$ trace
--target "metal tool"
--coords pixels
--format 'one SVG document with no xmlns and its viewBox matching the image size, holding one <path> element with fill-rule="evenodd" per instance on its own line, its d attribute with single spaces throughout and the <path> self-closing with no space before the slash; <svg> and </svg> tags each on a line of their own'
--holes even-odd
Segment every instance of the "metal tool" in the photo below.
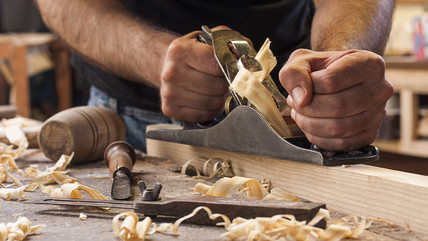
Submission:
<svg viewBox="0 0 428 241">
<path fill-rule="evenodd" d="M 151 130 L 146 133 L 146 138 L 164 141 L 216 149 L 253 155 L 270 157 L 280 159 L 320 165 L 332 166 L 348 164 L 355 164 L 378 159 L 378 149 L 372 146 L 368 146 L 360 150 L 349 152 L 335 152 L 311 149 L 311 144 L 305 137 L 284 139 L 278 135 L 260 114 L 257 110 L 247 106 L 239 106 L 232 111 L 223 121 L 212 127 L 204 129 L 183 130 L 179 129 L 171 130 Z"/>
<path fill-rule="evenodd" d="M 61 205 L 85 207 L 96 207 L 126 209 L 131 209 L 135 212 L 149 216 L 161 216 L 179 218 L 191 213 L 196 208 L 200 206 L 205 206 L 211 209 L 213 213 L 219 213 L 224 214 L 231 219 L 238 217 L 246 218 L 265 217 L 270 217 L 279 214 L 293 214 L 298 221 L 307 220 L 311 220 L 316 214 L 320 208 L 326 208 L 325 204 L 308 202 L 291 202 L 272 200 L 260 200 L 248 199 L 226 198 L 203 196 L 192 196 L 194 195 L 173 199 L 163 199 L 159 201 L 137 201 L 97 200 L 68 199 L 54 198 L 47 198 L 34 203 L 40 204 Z M 203 211 L 187 221 L 198 224 L 211 225 L 216 223 L 209 219 Z M 325 221 L 322 221 L 315 226 L 321 227 L 325 227 Z"/>
<path fill-rule="evenodd" d="M 131 171 L 136 158 L 135 152 L 133 147 L 129 144 L 123 141 L 117 141 L 110 144 L 106 149 L 104 153 L 104 159 L 113 177 L 113 182 L 111 192 L 111 197 L 114 199 L 119 199 L 121 200 L 130 198 L 132 195 L 132 190 L 131 179 L 132 173 Z"/>
<path fill-rule="evenodd" d="M 142 195 L 142 200 L 145 201 L 156 201 L 160 199 L 159 195 L 162 188 L 162 186 L 161 184 L 157 182 L 155 183 L 153 188 L 147 188 L 144 181 L 140 181 L 139 183 L 138 181 L 138 186 Z"/>
<path fill-rule="evenodd" d="M 255 109 L 245 105 L 233 96 L 238 107 L 234 109 L 220 122 L 214 126 L 203 129 L 163 130 L 152 130 L 147 132 L 146 138 L 164 141 L 172 142 L 247 154 L 270 157 L 281 159 L 321 165 L 331 166 L 349 164 L 355 164 L 378 159 L 379 155 L 378 148 L 371 146 L 367 146 L 358 150 L 349 152 L 335 152 L 321 149 L 312 145 L 304 136 L 284 139 L 275 132 L 260 113 Z M 203 31 L 200 37 L 202 41 L 213 45 L 214 53 L 224 73 L 227 80 L 231 83 L 236 75 L 239 64 L 251 71 L 257 71 L 259 64 L 254 58 L 257 53 L 238 32 L 229 30 L 211 32 L 208 27 L 202 26 Z M 282 114 L 289 113 L 290 108 L 287 104 L 285 99 L 280 93 L 269 76 L 263 83 L 270 92 Z"/>
<path fill-rule="evenodd" d="M 255 57 L 257 53 L 244 37 L 238 32 L 231 30 L 223 30 L 212 32 L 205 24 L 202 28 L 202 34 L 199 36 L 201 41 L 213 46 L 214 54 L 229 84 L 230 85 L 241 67 L 245 68 L 251 72 L 262 71 L 262 67 Z M 291 109 L 288 105 L 284 96 L 279 91 L 270 75 L 268 75 L 261 83 L 268 89 L 277 105 L 279 110 L 283 116 L 289 116 Z M 232 90 L 231 93 L 235 106 L 245 105 L 249 105 L 246 100 L 241 98 L 235 93 Z M 226 109 L 233 109 L 233 107 L 227 106 Z"/>
</svg>

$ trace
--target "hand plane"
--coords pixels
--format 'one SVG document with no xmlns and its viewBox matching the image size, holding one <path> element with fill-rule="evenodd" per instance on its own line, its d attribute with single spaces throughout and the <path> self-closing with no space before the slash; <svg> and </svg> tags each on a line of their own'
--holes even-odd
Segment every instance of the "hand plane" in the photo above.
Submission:
<svg viewBox="0 0 428 241">
<path fill-rule="evenodd" d="M 266 120 L 248 101 L 231 91 L 232 105 L 226 104 L 225 110 L 231 110 L 226 117 L 214 125 L 208 127 L 201 125 L 193 125 L 200 128 L 191 129 L 187 128 L 176 130 L 151 130 L 146 133 L 146 138 L 164 141 L 197 146 L 254 155 L 321 165 L 332 166 L 348 164 L 355 164 L 378 159 L 379 153 L 377 148 L 373 146 L 367 146 L 356 151 L 344 152 L 333 152 L 319 148 L 311 144 L 303 135 L 297 137 L 283 138 L 277 134 Z M 255 58 L 256 52 L 240 33 L 230 30 L 222 30 L 213 32 L 207 27 L 203 25 L 200 40 L 213 46 L 214 54 L 227 80 L 230 85 L 241 67 L 251 71 L 259 71 L 261 66 Z M 283 116 L 289 115 L 290 109 L 269 74 L 262 83 L 270 92 L 279 110 Z"/>
</svg>

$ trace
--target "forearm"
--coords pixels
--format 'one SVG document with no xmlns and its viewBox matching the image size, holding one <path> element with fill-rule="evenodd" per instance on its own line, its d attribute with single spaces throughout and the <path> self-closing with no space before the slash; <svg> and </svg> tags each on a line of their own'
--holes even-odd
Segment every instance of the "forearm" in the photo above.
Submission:
<svg viewBox="0 0 428 241">
<path fill-rule="evenodd" d="M 311 46 L 313 50 L 320 51 L 336 50 L 359 49 L 369 50 L 379 54 L 383 53 L 389 34 L 391 23 L 392 14 L 394 6 L 394 0 L 389 0 L 320 0 L 314 17 L 311 34 Z"/>
<path fill-rule="evenodd" d="M 131 15 L 124 5 L 119 0 L 74 0 L 68 1 L 46 0 L 37 0 L 38 5 L 44 20 L 50 29 L 59 35 L 69 46 L 88 60 L 105 69 L 120 76 L 133 80 L 147 83 L 160 87 L 160 76 L 161 68 L 164 56 L 169 44 L 176 36 L 156 29 Z"/>
</svg>

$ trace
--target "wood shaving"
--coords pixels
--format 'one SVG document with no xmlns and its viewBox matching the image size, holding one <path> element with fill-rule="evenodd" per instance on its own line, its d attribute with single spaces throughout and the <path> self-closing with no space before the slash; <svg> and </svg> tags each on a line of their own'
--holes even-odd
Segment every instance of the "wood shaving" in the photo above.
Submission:
<svg viewBox="0 0 428 241">
<path fill-rule="evenodd" d="M 7 166 L 3 164 L 0 164 L 0 184 L 7 181 L 8 177 L 9 178 L 18 186 L 22 186 L 22 184 L 19 179 L 15 177 L 12 173 L 10 173 Z"/>
<path fill-rule="evenodd" d="M 21 146 L 22 144 L 26 148 L 28 147 L 29 143 L 26 136 L 25 135 L 24 131 L 22 129 L 22 125 L 17 123 L 15 124 L 8 125 L 4 128 L 7 139 L 8 137 L 9 142 L 17 146 Z"/>
<path fill-rule="evenodd" d="M 22 142 L 20 146 L 16 149 L 14 149 L 13 145 L 7 145 L 4 143 L 0 143 L 0 164 L 6 164 L 8 165 L 10 170 L 15 171 L 19 169 L 15 162 L 15 159 L 19 157 L 25 152 L 26 148 L 26 146 L 24 142 Z"/>
<path fill-rule="evenodd" d="M 68 175 L 65 170 L 71 161 L 74 155 L 74 152 L 70 155 L 62 155 L 55 165 L 43 171 L 39 171 L 37 165 L 33 165 L 26 169 L 26 172 L 19 169 L 17 171 L 21 177 L 32 177 L 30 184 L 23 186 L 21 182 L 8 171 L 8 169 L 5 164 L 0 164 L 0 184 L 8 178 L 14 181 L 16 185 L 20 187 L 15 189 L 9 188 L 0 188 L 0 195 L 3 199 L 10 200 L 14 197 L 24 197 L 24 191 L 34 191 L 37 187 L 44 193 L 57 198 L 82 198 L 82 194 L 81 191 L 85 191 L 92 199 L 108 199 L 106 196 L 102 195 L 99 191 L 81 184 L 80 181 Z M 63 184 L 59 187 L 47 184 Z"/>
<path fill-rule="evenodd" d="M 15 223 L 0 223 L 0 241 L 17 241 L 24 240 L 28 235 L 35 234 L 39 234 L 42 227 L 43 226 L 39 225 L 31 226 L 31 223 L 29 219 L 25 217 L 19 217 Z"/>
<path fill-rule="evenodd" d="M 14 197 L 18 198 L 26 196 L 25 195 L 24 191 L 26 187 L 27 186 L 20 186 L 22 187 L 14 188 L 1 188 L 0 191 L 0 195 L 3 199 L 7 200 L 11 200 Z"/>
<path fill-rule="evenodd" d="M 267 39 L 258 53 L 255 58 L 261 65 L 263 69 L 257 72 L 251 72 L 244 68 L 240 68 L 237 74 L 231 84 L 230 89 L 242 97 L 247 98 L 250 102 L 261 114 L 276 132 L 279 135 L 284 138 L 299 135 L 301 133 L 292 133 L 292 132 L 283 119 L 270 92 L 261 82 L 268 76 L 277 63 L 276 59 L 270 49 L 270 40 Z"/>
<path fill-rule="evenodd" d="M 248 198 L 255 199 L 280 200 L 298 202 L 296 201 L 300 201 L 298 197 L 281 189 L 277 188 L 273 188 L 270 194 L 267 189 L 263 187 L 261 183 L 255 179 L 236 176 L 232 178 L 225 177 L 219 180 L 212 186 L 206 184 L 200 183 L 196 184 L 194 191 L 203 194 L 201 195 L 220 197 L 231 197 L 232 195 L 242 191 L 246 193 Z"/>
<path fill-rule="evenodd" d="M 203 169 L 201 174 L 199 170 L 196 169 L 196 174 L 198 175 L 191 177 L 194 179 L 198 179 L 198 178 L 207 180 L 211 179 L 215 177 L 221 177 L 219 178 L 226 176 L 228 171 L 232 174 L 232 170 L 231 170 L 229 162 L 221 158 L 211 158 L 197 157 L 199 158 L 191 159 L 189 160 L 184 163 L 181 170 L 181 174 L 185 175 L 188 167 L 190 166 L 191 162 L 200 160 L 204 161 Z M 212 169 L 210 172 L 209 167 L 210 163 L 212 165 Z"/>
<path fill-rule="evenodd" d="M 66 183 L 62 185 L 59 188 L 55 186 L 51 185 L 46 186 L 40 183 L 32 183 L 26 186 L 25 191 L 32 191 L 39 187 L 42 192 L 48 194 L 52 197 L 57 198 L 68 198 L 81 199 L 82 195 L 81 191 L 85 191 L 92 199 L 98 199 L 107 200 L 108 198 L 95 189 L 88 187 L 77 182 L 73 183 Z"/>
<path fill-rule="evenodd" d="M 330 216 L 328 210 L 324 209 L 320 209 L 317 215 L 308 223 L 305 221 L 297 221 L 293 215 L 276 215 L 272 217 L 258 217 L 253 219 L 235 218 L 230 226 L 226 228 L 228 232 L 221 236 L 233 240 L 244 238 L 248 240 L 298 240 L 296 241 L 316 240 L 335 241 L 344 238 L 357 238 L 367 227 L 371 225 L 371 221 L 364 219 L 360 221 L 354 216 L 357 227 L 354 231 L 347 224 L 349 220 L 340 220 L 329 225 L 324 230 L 313 226 L 323 219 L 329 220 Z"/>
<path fill-rule="evenodd" d="M 201 206 L 193 210 L 193 212 L 177 220 L 173 223 L 161 223 L 159 226 L 152 222 L 151 218 L 147 217 L 142 221 L 138 222 L 138 216 L 133 212 L 127 212 L 116 215 L 113 219 L 113 231 L 121 240 L 126 241 L 144 241 L 148 235 L 155 233 L 162 233 L 167 234 L 178 235 L 178 228 L 181 223 L 186 220 L 194 216 L 201 210 L 205 210 L 207 213 L 210 219 L 215 220 L 218 218 L 222 218 L 223 222 L 216 224 L 227 227 L 231 224 L 230 219 L 226 215 L 214 213 L 207 207 Z M 125 218 L 122 223 L 118 220 L 122 217 L 126 217 Z"/>
<path fill-rule="evenodd" d="M 149 229 L 152 223 L 151 217 L 147 217 L 142 221 L 138 223 L 138 216 L 133 212 L 126 212 L 116 215 L 113 219 L 113 230 L 116 235 L 122 240 L 127 241 L 144 241 L 146 237 L 149 232 Z M 121 224 L 119 220 L 121 217 L 125 217 L 124 221 Z M 154 233 L 153 231 L 149 233 Z"/>
<path fill-rule="evenodd" d="M 87 220 L 87 215 L 83 213 L 80 213 L 79 215 L 79 219 L 82 220 Z"/>
<path fill-rule="evenodd" d="M 210 219 L 214 220 L 220 217 L 224 221 L 217 223 L 217 226 L 224 226 L 227 232 L 221 236 L 230 240 L 270 241 L 278 240 L 291 241 L 337 241 L 346 238 L 356 238 L 367 228 L 371 225 L 374 219 L 368 219 L 362 218 L 360 221 L 356 216 L 352 215 L 341 219 L 328 225 L 324 229 L 313 226 L 322 220 L 330 221 L 330 215 L 327 209 L 320 209 L 316 216 L 310 222 L 304 221 L 299 221 L 292 215 L 282 214 L 271 217 L 259 217 L 252 219 L 248 219 L 237 217 L 231 222 L 227 216 L 222 214 L 213 214 L 208 207 L 201 206 L 194 209 L 192 213 L 181 218 L 172 223 L 161 223 L 158 227 L 148 216 L 142 221 L 138 223 L 138 216 L 133 212 L 127 212 L 119 214 L 113 218 L 113 231 L 122 241 L 144 241 L 148 235 L 155 233 L 178 234 L 179 230 L 178 227 L 184 221 L 194 216 L 201 210 L 206 211 Z M 357 225 L 353 231 L 348 225 L 351 220 Z M 118 220 L 122 217 L 125 217 L 122 223 Z"/>
<path fill-rule="evenodd" d="M 191 159 L 189 160 L 184 163 L 181 169 L 181 173 L 182 175 L 186 175 L 186 171 L 187 169 L 190 165 L 190 163 L 196 160 L 206 160 L 206 159 L 202 157 L 197 157 L 199 158 Z M 197 175 L 198 177 L 200 174 L 199 170 L 195 168 Z"/>
</svg>

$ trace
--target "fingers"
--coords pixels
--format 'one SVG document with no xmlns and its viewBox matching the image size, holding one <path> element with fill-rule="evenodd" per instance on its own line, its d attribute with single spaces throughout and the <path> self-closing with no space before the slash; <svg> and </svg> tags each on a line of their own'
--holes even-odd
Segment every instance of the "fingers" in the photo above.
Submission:
<svg viewBox="0 0 428 241">
<path fill-rule="evenodd" d="M 198 70 L 191 68 L 183 62 L 171 61 L 165 61 L 164 67 L 162 75 L 162 83 L 168 85 L 176 85 L 186 89 L 189 91 L 195 92 L 203 95 L 214 96 L 221 96 L 228 91 L 229 86 L 227 82 L 223 76 L 219 77 L 207 74 Z"/>
<path fill-rule="evenodd" d="M 287 98 L 287 102 L 292 108 L 292 117 L 305 134 L 310 142 L 323 148 L 335 151 L 346 151 L 353 150 L 371 143 L 375 140 L 379 128 L 386 115 L 385 108 L 386 103 L 393 93 L 392 85 L 385 78 L 385 66 L 382 58 L 376 54 L 361 50 L 354 50 L 339 52 L 315 52 L 307 50 L 300 50 L 293 53 L 286 65 L 282 69 L 280 75 L 281 82 L 290 94 Z"/>
<path fill-rule="evenodd" d="M 301 114 L 309 117 L 332 118 L 341 118 L 354 116 L 372 109 L 374 105 L 380 103 L 384 104 L 390 97 L 390 91 L 378 91 L 389 87 L 385 86 L 386 82 L 380 81 L 373 83 L 369 82 L 366 82 L 333 94 L 315 94 L 312 99 L 311 103 L 303 107 L 296 105 L 292 97 L 287 98 L 287 103 L 294 109 Z"/>
<path fill-rule="evenodd" d="M 327 117 L 321 118 L 315 117 L 311 117 L 301 114 L 293 109 L 291 112 L 292 117 L 303 131 L 309 134 L 327 138 L 345 138 L 353 136 L 365 131 L 369 129 L 367 123 L 373 122 L 379 124 L 385 119 L 386 113 L 383 105 L 379 105 L 367 111 L 356 115 L 342 118 Z"/>
<path fill-rule="evenodd" d="M 343 118 L 314 118 L 303 115 L 292 109 L 292 117 L 308 138 L 318 145 L 322 146 L 324 148 L 332 150 L 349 150 L 360 147 L 362 142 L 366 145 L 372 142 L 377 135 L 377 131 L 379 128 L 386 115 L 385 109 L 383 105 L 380 105 L 367 111 L 357 115 Z M 326 142 L 322 140 L 326 138 Z M 335 143 L 328 143 L 332 141 Z"/>
<path fill-rule="evenodd" d="M 309 134 L 305 134 L 308 140 L 312 143 L 327 150 L 336 151 L 343 151 L 341 152 L 357 150 L 362 147 L 374 142 L 379 128 L 374 127 L 364 132 L 362 132 L 357 135 L 351 137 L 343 138 L 328 138 L 320 137 L 313 135 Z"/>
<path fill-rule="evenodd" d="M 167 58 L 174 62 L 180 62 L 184 64 L 188 65 L 188 67 L 204 73 L 208 75 L 219 76 L 223 76 L 222 70 L 219 66 L 217 61 L 214 56 L 212 46 L 198 41 L 197 36 L 202 32 L 196 31 L 179 38 L 178 38 L 171 43 L 167 51 Z"/>
<path fill-rule="evenodd" d="M 162 110 L 164 114 L 173 118 L 193 122 L 201 122 L 212 119 L 220 115 L 224 108 L 224 103 L 227 95 L 219 96 L 208 96 L 189 91 L 183 88 L 170 85 L 165 85 L 161 88 L 162 104 Z"/>
<path fill-rule="evenodd" d="M 377 79 L 383 79 L 385 71 L 385 64 L 382 58 L 376 54 L 366 51 L 349 50 L 349 51 L 335 53 L 316 67 L 310 75 L 313 82 L 314 92 L 321 94 L 329 94 L 339 92 L 363 83 L 370 84 L 370 80 Z"/>
<path fill-rule="evenodd" d="M 214 56 L 212 46 L 202 43 L 196 40 L 201 31 L 196 31 L 182 37 L 178 38 L 171 43 L 164 58 L 163 66 L 161 76 L 161 84 L 160 91 L 163 113 L 169 117 L 192 122 L 203 122 L 212 119 L 221 114 L 223 110 L 226 97 L 229 93 L 228 84 Z"/>
</svg>

